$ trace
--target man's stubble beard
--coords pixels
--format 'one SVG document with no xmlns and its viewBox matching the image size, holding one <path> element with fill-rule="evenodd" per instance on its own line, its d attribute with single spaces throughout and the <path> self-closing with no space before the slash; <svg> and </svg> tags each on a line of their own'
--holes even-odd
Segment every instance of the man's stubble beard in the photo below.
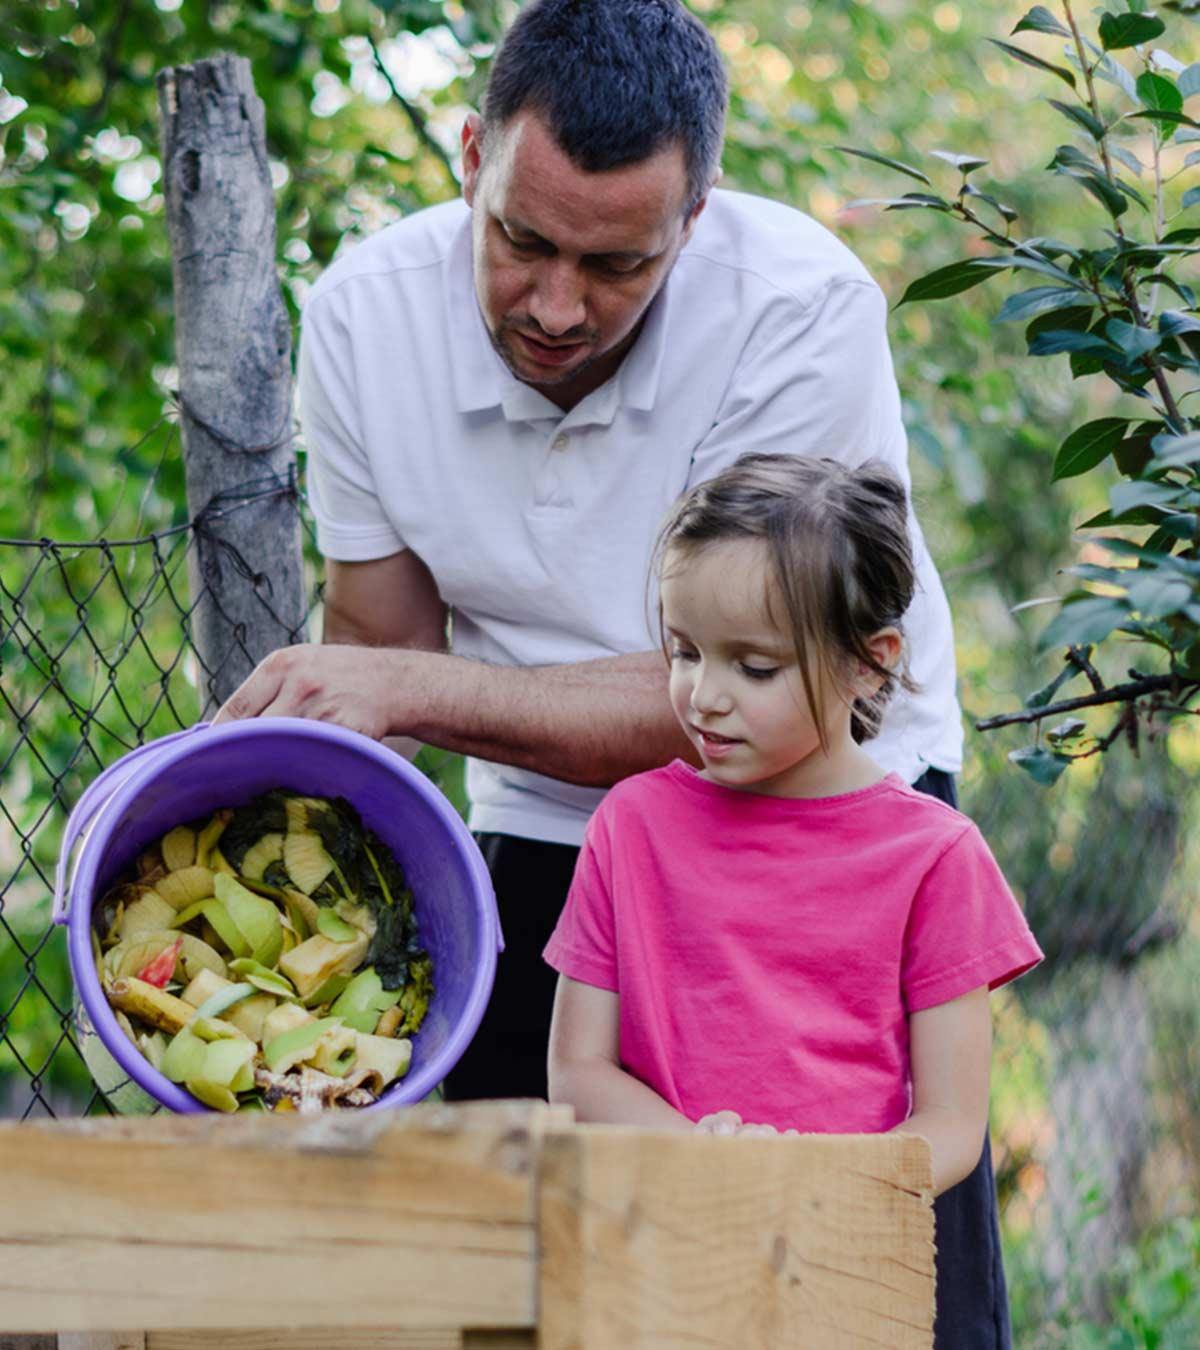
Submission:
<svg viewBox="0 0 1200 1350">
<path fill-rule="evenodd" d="M 522 382 L 535 387 L 554 387 L 578 378 L 610 354 L 591 352 L 580 364 L 567 367 L 556 373 L 551 373 L 545 378 L 539 377 L 535 382 L 522 374 L 518 364 L 516 354 L 510 345 L 507 336 L 510 332 L 521 334 L 524 330 L 507 320 L 503 320 L 496 332 L 488 331 L 493 347 L 512 375 Z M 573 340 L 584 342 L 594 340 L 594 334 L 588 332 Z M 633 331 L 635 336 L 641 324 L 640 318 Z"/>
</svg>

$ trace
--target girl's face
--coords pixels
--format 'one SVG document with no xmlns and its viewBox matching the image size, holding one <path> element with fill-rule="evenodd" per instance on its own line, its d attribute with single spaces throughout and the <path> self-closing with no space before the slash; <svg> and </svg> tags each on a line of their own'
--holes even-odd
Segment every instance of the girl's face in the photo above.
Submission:
<svg viewBox="0 0 1200 1350">
<path fill-rule="evenodd" d="M 850 731 L 850 690 L 833 688 L 814 670 L 813 679 L 824 707 L 826 751 L 808 703 L 792 636 L 778 627 L 767 608 L 768 555 L 764 542 L 737 538 L 710 545 L 695 553 L 668 555 L 660 597 L 671 665 L 670 692 L 674 712 L 704 762 L 703 776 L 725 786 L 771 795 L 798 797 L 835 795 L 883 776 L 853 740 Z M 782 597 L 774 608 L 783 613 Z"/>
</svg>

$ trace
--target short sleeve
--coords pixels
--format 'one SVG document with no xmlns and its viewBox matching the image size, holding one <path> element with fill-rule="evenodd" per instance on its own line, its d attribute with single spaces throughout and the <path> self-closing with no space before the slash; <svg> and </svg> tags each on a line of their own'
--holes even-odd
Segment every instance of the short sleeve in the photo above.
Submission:
<svg viewBox="0 0 1200 1350">
<path fill-rule="evenodd" d="M 318 545 L 324 557 L 345 561 L 368 561 L 401 552 L 406 546 L 384 511 L 359 422 L 352 333 L 335 307 L 336 292 L 313 297 L 305 307 L 298 365 L 298 402 L 307 460 L 306 489 L 316 522 Z"/>
<path fill-rule="evenodd" d="M 992 990 L 1028 971 L 1042 959 L 1042 953 L 990 850 L 974 825 L 969 823 L 955 841 L 943 852 L 924 877 L 912 907 L 906 931 L 901 976 L 903 999 L 910 1014 L 949 1001 L 986 984 Z"/>
<path fill-rule="evenodd" d="M 589 823 L 563 911 L 543 954 L 548 964 L 561 973 L 586 984 L 614 992 L 619 990 L 611 880 L 611 855 L 603 805 Z"/>
<path fill-rule="evenodd" d="M 762 318 L 757 336 L 746 347 L 710 432 L 695 452 L 688 486 L 717 474 L 744 451 L 826 457 L 854 466 L 870 459 L 885 461 L 908 486 L 907 444 L 886 329 L 887 303 L 879 288 L 870 279 L 841 278 L 806 305 L 784 295 Z"/>
</svg>

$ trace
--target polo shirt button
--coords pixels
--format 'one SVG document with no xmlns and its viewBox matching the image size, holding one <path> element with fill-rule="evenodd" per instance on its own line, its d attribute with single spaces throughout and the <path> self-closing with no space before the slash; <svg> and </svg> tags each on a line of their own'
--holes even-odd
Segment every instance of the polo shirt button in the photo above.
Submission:
<svg viewBox="0 0 1200 1350">
<path fill-rule="evenodd" d="M 558 434 L 552 442 L 552 449 L 560 451 L 566 449 L 569 443 L 569 437 L 565 434 Z"/>
</svg>

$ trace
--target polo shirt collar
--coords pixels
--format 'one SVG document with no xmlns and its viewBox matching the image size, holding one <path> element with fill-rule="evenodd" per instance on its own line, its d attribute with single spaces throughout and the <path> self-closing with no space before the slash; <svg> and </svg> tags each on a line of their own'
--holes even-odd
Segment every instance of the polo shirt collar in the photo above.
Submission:
<svg viewBox="0 0 1200 1350">
<path fill-rule="evenodd" d="M 508 421 L 531 421 L 564 416 L 558 406 L 531 386 L 515 378 L 495 350 L 478 305 L 473 279 L 471 220 L 469 213 L 454 239 L 447 258 L 446 299 L 448 332 L 458 337 L 450 360 L 456 408 L 465 414 L 499 407 Z M 664 356 L 671 287 L 669 278 L 649 307 L 639 336 L 615 376 L 587 397 L 568 416 L 576 424 L 611 425 L 619 406 L 649 412 L 655 404 Z"/>
</svg>

